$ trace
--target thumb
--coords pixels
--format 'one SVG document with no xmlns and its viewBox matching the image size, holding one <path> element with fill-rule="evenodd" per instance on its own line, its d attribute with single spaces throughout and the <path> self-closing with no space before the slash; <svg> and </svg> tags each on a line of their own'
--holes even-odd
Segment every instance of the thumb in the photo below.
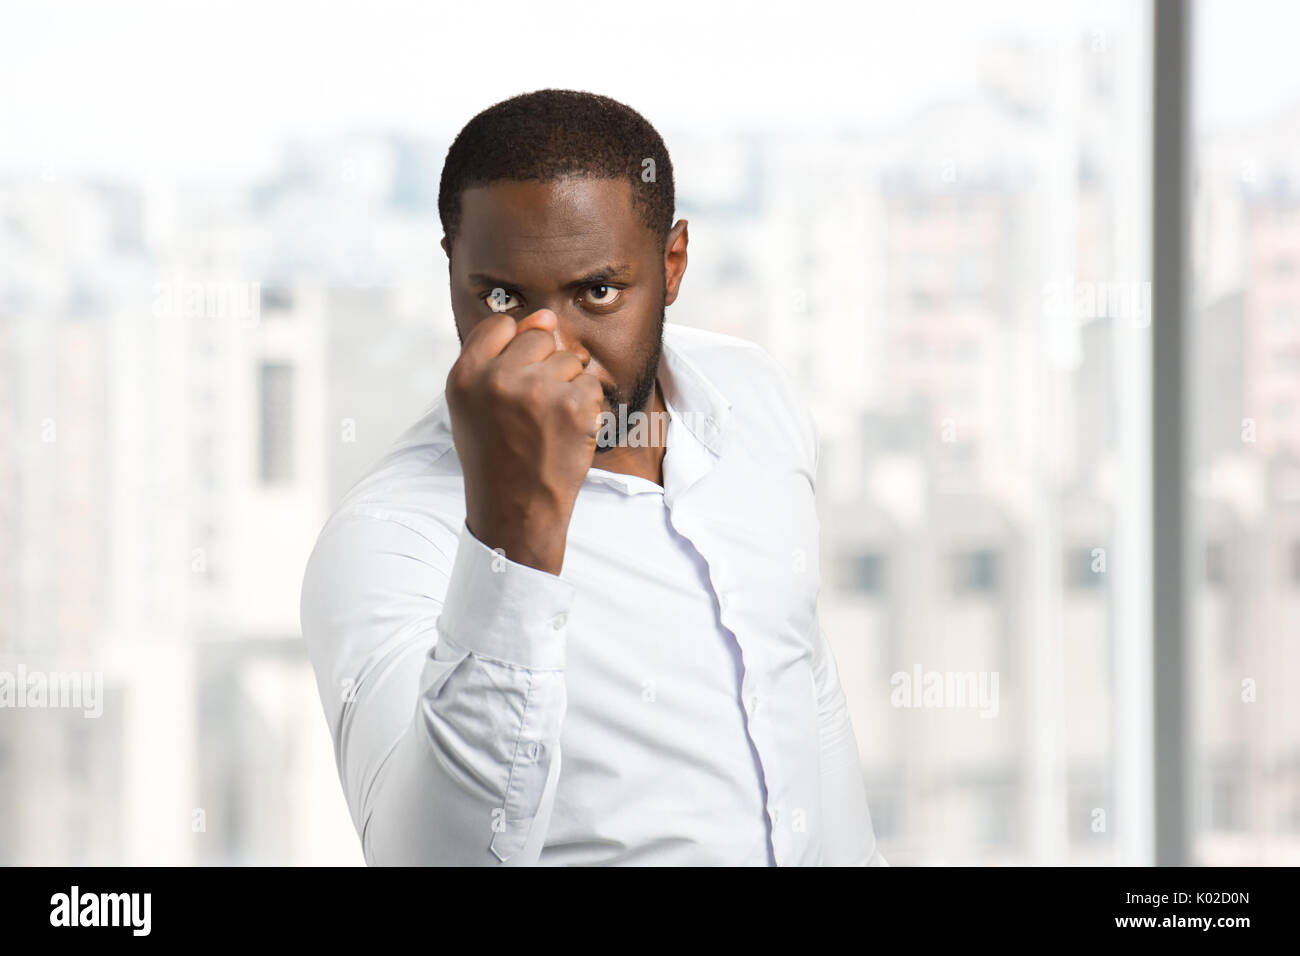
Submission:
<svg viewBox="0 0 1300 956">
<path fill-rule="evenodd" d="M 554 312 L 546 309 L 542 309 L 528 315 L 517 324 L 515 331 L 516 335 L 534 328 L 555 334 L 557 329 L 558 320 Z"/>
</svg>

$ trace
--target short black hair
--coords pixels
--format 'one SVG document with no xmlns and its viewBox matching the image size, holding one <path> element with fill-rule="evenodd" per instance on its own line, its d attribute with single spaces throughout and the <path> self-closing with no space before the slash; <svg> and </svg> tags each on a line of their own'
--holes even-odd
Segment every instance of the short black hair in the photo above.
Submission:
<svg viewBox="0 0 1300 956">
<path fill-rule="evenodd" d="M 460 228 L 461 196 L 465 189 L 506 181 L 535 181 L 550 182 L 571 176 L 604 179 L 623 179 L 632 184 L 633 206 L 652 235 L 666 242 L 675 209 L 673 170 L 667 149 L 656 129 L 635 110 L 608 97 L 584 91 L 545 89 L 506 99 L 480 112 L 467 123 L 450 145 L 441 176 L 438 209 L 449 251 Z"/>
</svg>

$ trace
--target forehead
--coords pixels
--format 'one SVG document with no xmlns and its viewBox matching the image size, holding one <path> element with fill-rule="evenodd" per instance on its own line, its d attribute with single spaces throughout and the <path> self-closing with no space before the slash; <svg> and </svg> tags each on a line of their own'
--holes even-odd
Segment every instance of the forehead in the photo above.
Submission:
<svg viewBox="0 0 1300 956">
<path fill-rule="evenodd" d="M 561 273 L 586 271 L 614 260 L 627 263 L 651 250 L 651 235 L 632 206 L 631 183 L 625 180 L 569 178 L 550 182 L 503 182 L 466 189 L 461 198 L 460 229 L 455 241 L 455 268 L 462 274 L 480 271 L 524 281 L 524 273 L 544 273 L 547 280 L 563 279 Z"/>
</svg>

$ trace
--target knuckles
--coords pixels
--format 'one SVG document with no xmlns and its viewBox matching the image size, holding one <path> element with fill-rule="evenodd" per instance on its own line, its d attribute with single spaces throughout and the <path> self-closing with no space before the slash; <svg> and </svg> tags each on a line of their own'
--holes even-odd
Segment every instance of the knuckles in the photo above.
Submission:
<svg viewBox="0 0 1300 956">
<path fill-rule="evenodd" d="M 511 394 L 511 387 L 508 376 L 497 366 L 484 373 L 481 385 L 484 393 L 489 400 L 500 402 L 507 400 Z"/>
<path fill-rule="evenodd" d="M 449 371 L 446 383 L 446 389 L 449 394 L 454 393 L 458 396 L 464 395 L 472 389 L 474 382 L 474 378 L 468 367 L 461 361 L 457 359 Z"/>
<path fill-rule="evenodd" d="M 571 421 L 575 424 L 583 424 L 588 403 L 575 393 L 569 392 L 563 398 L 561 402 L 563 409 Z"/>
<path fill-rule="evenodd" d="M 586 399 L 603 405 L 604 395 L 603 389 L 598 379 L 593 375 L 583 373 L 575 380 L 575 384 L 581 391 Z"/>
<path fill-rule="evenodd" d="M 459 360 L 451 366 L 446 383 L 448 403 L 457 415 L 487 420 L 495 418 L 501 426 L 509 419 L 519 423 L 530 419 L 544 430 L 543 422 L 551 421 L 560 432 L 589 434 L 604 408 L 604 393 L 599 381 L 593 374 L 581 373 L 570 381 L 561 381 L 542 371 L 538 364 L 522 367 L 504 367 L 494 362 L 476 367 Z"/>
<path fill-rule="evenodd" d="M 537 409 L 542 408 L 546 402 L 547 390 L 544 383 L 535 377 L 531 377 L 521 390 L 521 397 L 524 403 L 530 407 Z"/>
</svg>

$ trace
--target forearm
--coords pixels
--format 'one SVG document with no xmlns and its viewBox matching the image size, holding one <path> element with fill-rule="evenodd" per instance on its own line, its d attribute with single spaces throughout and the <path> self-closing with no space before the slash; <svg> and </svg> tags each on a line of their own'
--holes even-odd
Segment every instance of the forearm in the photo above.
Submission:
<svg viewBox="0 0 1300 956">
<path fill-rule="evenodd" d="M 538 862 L 560 764 L 559 736 L 564 710 L 563 671 L 530 671 L 474 656 L 442 637 L 425 665 L 417 707 L 413 719 L 371 780 L 365 792 L 362 841 L 367 862 L 378 865 L 529 865 Z"/>
<path fill-rule="evenodd" d="M 555 576 L 504 560 L 463 529 L 452 560 L 446 542 L 440 548 L 397 521 L 350 520 L 319 543 L 304 584 L 303 625 L 334 739 L 341 781 L 369 864 L 476 865 L 536 863 L 545 829 L 559 764 L 559 737 L 565 709 L 564 665 L 565 619 L 574 589 Z M 332 688 L 347 688 L 341 704 L 329 699 Z"/>
</svg>

